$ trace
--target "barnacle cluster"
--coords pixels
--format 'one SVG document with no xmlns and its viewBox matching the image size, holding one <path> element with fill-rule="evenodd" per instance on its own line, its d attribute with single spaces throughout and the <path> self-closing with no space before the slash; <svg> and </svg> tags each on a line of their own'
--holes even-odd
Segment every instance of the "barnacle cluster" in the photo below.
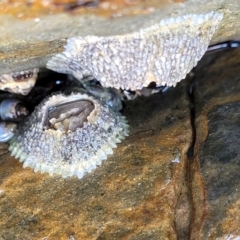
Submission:
<svg viewBox="0 0 240 240">
<path fill-rule="evenodd" d="M 67 95 L 62 93 L 55 94 L 44 100 L 35 110 L 29 118 L 21 123 L 15 136 L 11 141 L 9 150 L 13 156 L 20 159 L 24 167 L 31 167 L 36 171 L 47 172 L 51 174 L 60 174 L 64 177 L 76 175 L 80 178 L 87 172 L 91 172 L 98 165 L 107 158 L 107 155 L 113 153 L 112 149 L 116 147 L 116 143 L 121 142 L 128 134 L 128 126 L 124 117 L 119 113 L 112 111 L 109 107 L 90 95 L 83 93 L 74 93 Z"/>
<path fill-rule="evenodd" d="M 90 172 L 112 153 L 117 144 L 128 135 L 128 126 L 124 116 L 119 111 L 122 106 L 121 98 L 131 99 L 138 95 L 148 95 L 154 92 L 163 91 L 169 86 L 175 86 L 195 66 L 207 49 L 212 36 L 223 16 L 220 12 L 213 11 L 205 14 L 189 14 L 184 16 L 164 19 L 136 29 L 129 33 L 122 32 L 117 35 L 75 37 L 68 40 L 68 43 L 64 52 L 55 56 L 47 63 L 47 67 L 55 71 L 68 74 L 79 80 L 77 87 L 73 86 L 59 93 L 54 93 L 43 100 L 35 109 L 31 115 L 19 123 L 16 133 L 10 143 L 10 150 L 12 155 L 20 159 L 24 167 L 31 167 L 34 171 L 47 172 L 51 174 L 59 174 L 65 177 L 76 175 L 79 179 L 83 177 L 85 173 Z M 0 89 L 23 94 L 27 94 L 29 90 L 36 82 L 37 69 L 31 71 L 14 74 L 7 74 L 0 76 Z M 89 84 L 89 79 L 95 79 L 102 85 Z M 19 85 L 23 82 L 28 85 L 27 89 Z M 82 79 L 88 75 L 88 82 Z M 152 85 L 154 88 L 145 88 Z"/>
<path fill-rule="evenodd" d="M 14 136 L 17 125 L 16 123 L 24 119 L 28 114 L 28 110 L 23 102 L 16 98 L 11 96 L 0 100 L 0 143 L 7 142 Z M 26 95 L 29 93 L 34 86 L 36 82 L 39 69 L 32 69 L 23 71 L 0 75 L 0 90 L 1 90 L 17 94 Z"/>
<path fill-rule="evenodd" d="M 138 90 L 148 86 L 152 82 L 156 82 L 157 85 L 175 86 L 177 82 L 184 78 L 189 71 L 194 67 L 206 51 L 213 34 L 222 18 L 222 14 L 216 11 L 214 11 L 204 14 L 190 14 L 174 18 L 167 18 L 148 27 L 126 34 L 110 36 L 87 36 L 70 38 L 64 52 L 55 56 L 47 63 L 47 67 L 55 71 L 74 75 L 77 79 L 81 80 L 84 75 L 91 75 L 98 79 L 103 87 L 111 87 L 132 90 Z"/>
</svg>

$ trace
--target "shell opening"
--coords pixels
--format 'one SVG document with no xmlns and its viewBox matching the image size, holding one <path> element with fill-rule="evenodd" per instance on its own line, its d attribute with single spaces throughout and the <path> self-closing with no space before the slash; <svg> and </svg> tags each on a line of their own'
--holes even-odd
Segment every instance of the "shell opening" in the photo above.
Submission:
<svg viewBox="0 0 240 240">
<path fill-rule="evenodd" d="M 94 104 L 91 101 L 87 100 L 77 100 L 79 101 L 75 101 L 62 104 L 57 106 L 51 107 L 48 111 L 48 118 L 46 124 L 46 128 L 48 129 L 59 130 L 62 132 L 74 131 L 78 128 L 82 128 L 84 123 L 88 121 L 87 118 L 94 108 Z"/>
<path fill-rule="evenodd" d="M 26 70 L 28 71 L 24 71 L 15 73 L 12 74 L 12 79 L 13 77 L 14 81 L 23 81 L 27 79 L 32 78 L 34 73 L 32 70 Z"/>
</svg>

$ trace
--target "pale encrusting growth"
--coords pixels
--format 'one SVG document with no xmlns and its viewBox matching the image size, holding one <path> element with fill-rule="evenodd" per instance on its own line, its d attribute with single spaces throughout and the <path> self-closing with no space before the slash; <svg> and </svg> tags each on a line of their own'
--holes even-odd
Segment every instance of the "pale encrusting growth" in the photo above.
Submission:
<svg viewBox="0 0 240 240">
<path fill-rule="evenodd" d="M 73 93 L 69 95 L 57 94 L 52 96 L 44 100 L 35 110 L 32 115 L 19 125 L 17 133 L 10 143 L 10 147 L 11 155 L 19 159 L 23 163 L 23 167 L 32 167 L 34 171 L 47 172 L 51 175 L 54 174 L 59 174 L 65 177 L 76 175 L 81 179 L 85 173 L 90 172 L 103 162 L 101 161 L 107 159 L 107 155 L 113 153 L 112 149 L 128 135 L 128 126 L 124 117 L 119 113 L 115 112 L 90 95 L 78 93 Z"/>
<path fill-rule="evenodd" d="M 79 81 L 85 75 L 91 75 L 101 82 L 102 86 L 133 90 L 138 90 L 149 85 L 149 83 L 154 82 L 158 85 L 175 86 L 177 82 L 184 78 L 189 71 L 194 67 L 204 54 L 214 33 L 223 17 L 218 11 L 213 11 L 205 14 L 190 14 L 173 18 L 164 19 L 148 27 L 140 29 L 131 33 L 111 36 L 87 36 L 70 38 L 65 48 L 64 52 L 55 56 L 47 63 L 47 67 L 55 71 L 74 75 Z"/>
</svg>

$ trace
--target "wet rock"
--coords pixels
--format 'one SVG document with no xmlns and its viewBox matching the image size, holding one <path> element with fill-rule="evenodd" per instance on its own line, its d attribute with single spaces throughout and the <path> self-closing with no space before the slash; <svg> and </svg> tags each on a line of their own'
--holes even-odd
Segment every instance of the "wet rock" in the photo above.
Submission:
<svg viewBox="0 0 240 240">
<path fill-rule="evenodd" d="M 220 42 L 239 38 L 239 2 L 236 0 L 227 1 L 223 0 L 219 1 L 195 0 L 189 0 L 181 4 L 175 3 L 159 9 L 154 5 L 155 8 L 147 8 L 152 10 L 147 12 L 151 14 L 146 14 L 146 11 L 139 11 L 140 15 L 133 14 L 129 16 L 124 15 L 115 19 L 89 14 L 76 15 L 64 13 L 43 16 L 33 19 L 27 19 L 23 20 L 17 19 L 12 16 L 0 15 L 0 74 L 9 73 L 39 67 L 44 67 L 47 61 L 54 55 L 63 51 L 63 47 L 66 43 L 66 39 L 75 36 L 85 36 L 89 35 L 98 36 L 109 36 L 122 35 L 137 31 L 158 22 L 164 18 L 181 16 L 192 13 L 201 14 L 214 10 L 218 10 L 224 14 L 224 18 L 218 30 L 212 39 L 212 43 Z M 154 13 L 150 12 L 155 9 Z"/>
<path fill-rule="evenodd" d="M 175 206 L 180 214 L 185 211 L 187 199 L 178 204 L 179 195 L 186 195 L 185 181 L 187 158 L 186 153 L 189 147 L 191 140 L 190 114 L 188 106 L 187 85 L 186 81 L 164 93 L 158 93 L 147 98 L 141 97 L 128 103 L 123 113 L 127 117 L 130 127 L 130 136 L 114 150 L 114 154 L 105 161 L 93 172 L 84 176 L 81 180 L 74 177 L 65 179 L 58 176 L 51 177 L 47 174 L 34 173 L 30 168 L 23 169 L 22 164 L 13 158 L 5 155 L 0 160 L 0 239 L 7 239 L 60 239 L 139 239 L 177 239 L 177 232 L 175 226 Z M 185 216 L 185 221 L 189 223 L 189 218 Z M 178 230 L 183 227 L 179 225 Z"/>
<path fill-rule="evenodd" d="M 240 89 L 240 76 L 239 63 L 240 49 L 236 49 L 223 52 L 212 57 L 209 65 L 204 67 L 204 62 L 209 62 L 209 57 L 203 58 L 201 68 L 196 70 L 195 75 L 196 77 L 194 91 L 194 97 L 196 118 L 195 121 L 196 133 L 195 156 L 190 168 L 192 172 L 190 178 L 194 213 L 191 228 L 191 239 L 237 239 L 240 235 L 240 213 L 239 209 L 240 199 L 240 152 L 239 148 L 240 140 L 240 97 L 239 93 Z"/>
</svg>

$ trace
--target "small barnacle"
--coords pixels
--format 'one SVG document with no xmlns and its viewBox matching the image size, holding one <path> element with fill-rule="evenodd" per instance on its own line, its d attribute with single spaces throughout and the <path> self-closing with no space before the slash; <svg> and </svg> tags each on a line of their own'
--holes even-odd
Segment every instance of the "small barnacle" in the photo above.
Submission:
<svg viewBox="0 0 240 240">
<path fill-rule="evenodd" d="M 151 82 L 155 82 L 157 86 L 175 86 L 181 79 L 185 78 L 186 74 L 194 67 L 204 54 L 214 33 L 223 17 L 222 13 L 215 11 L 203 14 L 189 14 L 184 16 L 162 19 L 161 21 L 157 19 L 149 21 L 149 25 L 146 26 L 145 20 L 137 19 L 129 29 L 135 29 L 130 33 L 126 34 L 125 30 L 116 35 L 105 34 L 107 36 L 86 36 L 69 38 L 64 52 L 55 56 L 47 62 L 47 67 L 55 71 L 74 75 L 79 81 L 86 75 L 91 75 L 99 81 L 103 87 L 110 87 L 136 91 L 148 86 Z M 127 26 L 123 21 L 124 26 L 118 26 L 118 30 Z M 142 24 L 145 27 L 139 29 Z"/>
<path fill-rule="evenodd" d="M 0 142 L 3 143 L 10 141 L 13 137 L 15 133 L 16 127 L 17 129 L 17 125 L 16 123 L 6 122 L 0 122 Z"/>
<path fill-rule="evenodd" d="M 0 119 L 4 121 L 20 122 L 22 120 L 27 116 L 29 112 L 28 112 L 27 108 L 23 102 L 17 99 L 12 99 L 8 98 L 10 99 L 5 99 L 0 102 Z"/>
<path fill-rule="evenodd" d="M 26 95 L 27 95 L 34 86 L 36 82 L 38 73 L 38 69 L 34 69 L 30 70 L 26 70 L 24 71 L 7 74 L 0 75 L 0 89 L 6 91 L 19 94 Z"/>
<path fill-rule="evenodd" d="M 128 135 L 128 126 L 124 117 L 117 112 L 111 110 L 109 107 L 90 95 L 83 93 L 72 93 L 68 95 L 62 93 L 51 96 L 44 100 L 34 111 L 31 116 L 26 119 L 19 124 L 15 137 L 11 140 L 9 149 L 12 155 L 24 162 L 22 167 L 31 167 L 36 171 L 47 172 L 50 174 L 60 174 L 64 177 L 76 175 L 80 178 L 87 172 L 91 172 L 94 169 L 113 152 L 112 149 L 116 147 L 116 143 L 118 143 Z"/>
</svg>

